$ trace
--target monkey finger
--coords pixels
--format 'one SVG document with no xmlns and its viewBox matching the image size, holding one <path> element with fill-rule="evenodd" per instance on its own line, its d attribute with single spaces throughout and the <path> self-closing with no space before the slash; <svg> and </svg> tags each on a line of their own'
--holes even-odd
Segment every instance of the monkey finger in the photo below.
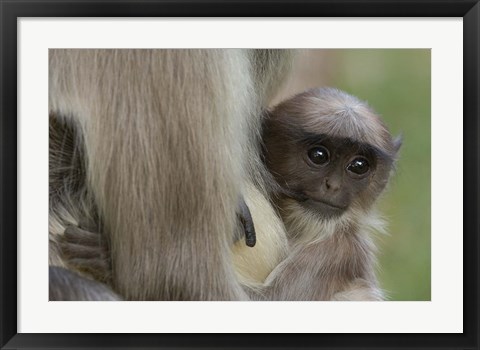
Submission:
<svg viewBox="0 0 480 350">
<path fill-rule="evenodd" d="M 101 281 L 105 281 L 109 280 L 111 276 L 109 270 L 110 272 L 110 265 L 108 261 L 101 259 L 93 259 L 75 258 L 68 261 L 68 264 L 70 267 L 91 275 L 96 279 Z"/>
<path fill-rule="evenodd" d="M 87 259 L 91 259 L 100 257 L 104 257 L 107 255 L 101 245 L 93 246 L 87 246 L 80 244 L 76 244 L 68 242 L 60 242 L 59 244 L 61 251 L 65 258 L 69 259 L 79 257 Z"/>
<path fill-rule="evenodd" d="M 256 242 L 256 234 L 253 221 L 250 210 L 245 202 L 243 197 L 241 197 L 239 205 L 239 211 L 238 215 L 242 224 L 246 242 L 247 246 L 251 247 L 255 246 Z"/>
<path fill-rule="evenodd" d="M 66 241 L 76 244 L 86 245 L 99 246 L 103 244 L 103 240 L 101 234 L 96 232 L 91 232 L 72 225 L 66 227 L 65 231 L 63 236 Z"/>
<path fill-rule="evenodd" d="M 80 219 L 79 219 L 77 227 L 82 228 L 82 229 L 92 233 L 96 233 L 100 232 L 100 230 L 98 224 L 98 220 L 93 219 L 89 218 L 82 218 Z"/>
<path fill-rule="evenodd" d="M 250 247 L 254 247 L 256 243 L 256 233 L 253 225 L 254 224 L 250 225 L 247 223 L 246 222 L 245 229 L 245 233 L 246 245 Z"/>
<path fill-rule="evenodd" d="M 253 222 L 249 210 L 247 216 L 240 216 L 240 220 L 242 224 L 245 237 L 246 243 L 247 246 L 251 247 L 255 246 L 256 242 L 256 233 Z"/>
<path fill-rule="evenodd" d="M 234 242 L 236 242 L 245 237 L 246 245 L 250 247 L 253 247 L 256 243 L 256 234 L 255 229 L 253 223 L 253 221 L 249 221 L 239 215 L 239 219 L 241 223 L 241 228 L 239 228 L 235 231 L 234 236 Z"/>
</svg>

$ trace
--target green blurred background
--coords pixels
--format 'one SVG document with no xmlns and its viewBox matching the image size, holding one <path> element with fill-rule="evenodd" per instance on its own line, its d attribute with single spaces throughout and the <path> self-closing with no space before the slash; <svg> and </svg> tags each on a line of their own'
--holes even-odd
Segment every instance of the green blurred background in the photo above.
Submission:
<svg viewBox="0 0 480 350">
<path fill-rule="evenodd" d="M 380 210 L 389 223 L 387 235 L 377 235 L 379 250 L 379 269 L 378 274 L 382 288 L 385 289 L 390 300 L 431 300 L 431 294 L 431 219 L 431 184 L 430 180 L 431 170 L 431 61 L 430 50 L 424 49 L 347 49 L 343 50 L 302 50 L 299 54 L 290 79 L 272 104 L 308 88 L 318 86 L 329 86 L 336 87 L 367 101 L 384 119 L 394 135 L 403 134 L 403 143 L 396 173 L 389 188 L 379 203 Z"/>
</svg>

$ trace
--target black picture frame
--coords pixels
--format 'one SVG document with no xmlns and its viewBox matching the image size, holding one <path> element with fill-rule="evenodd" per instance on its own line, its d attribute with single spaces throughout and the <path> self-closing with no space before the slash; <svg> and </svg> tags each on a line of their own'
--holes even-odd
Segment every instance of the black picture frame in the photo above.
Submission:
<svg viewBox="0 0 480 350">
<path fill-rule="evenodd" d="M 430 1 L 342 0 L 274 0 L 248 1 L 191 0 L 161 1 L 156 0 L 90 1 L 64 1 L 48 0 L 16 1 L 0 0 L 1 24 L 1 92 L 0 97 L 1 115 L 0 124 L 1 128 L 0 147 L 1 162 L 0 175 L 1 208 L 0 215 L 1 283 L 0 308 L 1 312 L 0 345 L 2 349 L 93 348 L 226 348 L 293 348 L 352 349 L 356 348 L 405 349 L 479 349 L 478 296 L 479 267 L 478 184 L 479 117 L 480 45 L 480 5 L 478 0 L 434 0 Z M 156 17 L 164 17 L 342 17 L 463 17 L 463 46 L 464 159 L 464 307 L 463 314 L 464 332 L 460 334 L 33 334 L 17 333 L 17 95 L 17 19 L 21 17 Z"/>
</svg>

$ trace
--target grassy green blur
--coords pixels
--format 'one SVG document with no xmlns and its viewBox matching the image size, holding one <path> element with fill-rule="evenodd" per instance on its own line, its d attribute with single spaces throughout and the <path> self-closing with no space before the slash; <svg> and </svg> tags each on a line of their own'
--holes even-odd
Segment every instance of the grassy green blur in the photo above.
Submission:
<svg viewBox="0 0 480 350">
<path fill-rule="evenodd" d="M 388 191 L 380 203 L 381 210 L 389 222 L 389 235 L 379 237 L 380 254 L 379 275 L 381 285 L 388 293 L 391 300 L 431 300 L 431 294 L 431 121 L 431 88 L 430 50 L 411 49 L 369 50 L 329 50 L 330 71 L 328 84 L 346 91 L 368 102 L 377 112 L 381 114 L 394 135 L 403 134 L 403 142 L 397 171 Z"/>
</svg>

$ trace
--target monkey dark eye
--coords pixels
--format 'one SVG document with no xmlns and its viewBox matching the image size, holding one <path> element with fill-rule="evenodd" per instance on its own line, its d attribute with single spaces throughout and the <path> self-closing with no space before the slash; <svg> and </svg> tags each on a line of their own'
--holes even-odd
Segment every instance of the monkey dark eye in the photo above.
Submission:
<svg viewBox="0 0 480 350">
<path fill-rule="evenodd" d="M 309 158 L 314 164 L 321 165 L 328 163 L 329 159 L 329 154 L 328 150 L 324 147 L 320 146 L 312 148 L 308 152 L 308 156 Z"/>
<path fill-rule="evenodd" d="M 349 171 L 355 174 L 360 175 L 366 174 L 369 170 L 370 167 L 367 159 L 362 157 L 357 157 L 348 164 L 347 169 Z"/>
</svg>

